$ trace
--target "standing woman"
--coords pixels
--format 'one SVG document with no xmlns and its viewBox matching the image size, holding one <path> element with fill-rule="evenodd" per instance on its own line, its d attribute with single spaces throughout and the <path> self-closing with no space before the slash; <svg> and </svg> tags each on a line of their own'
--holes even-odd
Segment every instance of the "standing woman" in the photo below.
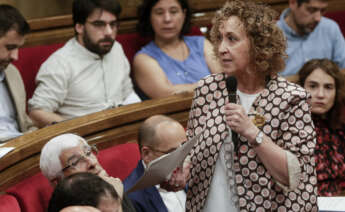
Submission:
<svg viewBox="0 0 345 212">
<path fill-rule="evenodd" d="M 196 88 L 188 123 L 187 134 L 189 138 L 201 133 L 201 138 L 191 152 L 191 177 L 188 183 L 188 190 L 186 207 L 188 211 L 220 211 L 317 211 L 317 193 L 314 152 L 315 144 L 315 133 L 311 118 L 310 107 L 307 101 L 310 97 L 304 89 L 297 85 L 289 82 L 276 74 L 284 68 L 286 42 L 284 36 L 280 29 L 276 26 L 275 21 L 278 14 L 267 6 L 248 1 L 232 0 L 224 5 L 214 18 L 211 33 L 211 40 L 214 45 L 214 50 L 222 66 L 224 73 L 209 76 L 201 80 Z M 225 79 L 229 76 L 234 76 L 237 80 L 237 104 L 228 103 L 228 92 Z M 238 137 L 233 140 L 231 134 L 237 132 Z"/>
<path fill-rule="evenodd" d="M 210 42 L 202 36 L 184 36 L 189 32 L 191 13 L 187 0 L 144 0 L 138 11 L 138 19 L 139 17 L 138 30 L 142 36 L 153 36 L 153 41 L 142 48 L 136 55 L 133 62 L 134 76 L 137 84 L 142 91 L 150 98 L 159 98 L 164 97 L 178 93 L 188 92 L 192 92 L 196 86 L 196 82 L 202 78 L 212 73 L 216 73 L 220 71 L 220 65 L 215 59 Z"/>
<path fill-rule="evenodd" d="M 345 97 L 345 81 L 344 76 L 340 71 L 337 65 L 333 62 L 327 59 L 313 59 L 305 64 L 298 73 L 299 79 L 299 84 L 309 91 L 312 97 L 311 106 L 312 118 L 314 123 L 317 136 L 317 141 L 315 150 L 316 164 L 316 169 L 318 181 L 318 191 L 320 196 L 334 196 L 345 193 L 345 128 L 344 117 L 342 113 L 344 109 Z"/>
</svg>

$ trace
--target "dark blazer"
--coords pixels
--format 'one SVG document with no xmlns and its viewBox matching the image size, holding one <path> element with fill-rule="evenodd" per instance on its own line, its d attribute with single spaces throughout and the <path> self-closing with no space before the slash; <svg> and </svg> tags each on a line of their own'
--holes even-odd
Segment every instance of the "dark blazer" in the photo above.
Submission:
<svg viewBox="0 0 345 212">
<path fill-rule="evenodd" d="M 131 199 L 131 200 L 137 212 L 168 212 L 168 210 L 165 205 L 159 193 L 158 189 L 154 186 L 147 188 L 133 192 L 132 192 L 126 195 Z M 143 174 L 144 173 L 144 169 L 142 160 L 140 160 L 137 166 L 127 178 L 125 179 L 124 184 L 124 188 L 125 192 L 131 188 L 139 179 Z"/>
</svg>

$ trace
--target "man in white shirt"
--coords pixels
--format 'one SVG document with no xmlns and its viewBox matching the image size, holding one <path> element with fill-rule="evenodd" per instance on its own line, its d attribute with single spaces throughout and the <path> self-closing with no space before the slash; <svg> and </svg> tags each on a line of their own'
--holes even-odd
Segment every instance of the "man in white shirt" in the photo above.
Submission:
<svg viewBox="0 0 345 212">
<path fill-rule="evenodd" d="M 29 101 L 29 114 L 37 126 L 43 127 L 49 124 L 84 115 L 125 104 L 141 101 L 134 91 L 133 87 L 129 74 L 130 70 L 130 66 L 121 46 L 115 39 L 118 28 L 118 17 L 121 11 L 121 5 L 115 0 L 74 0 L 73 5 L 73 17 L 76 36 L 68 41 L 63 47 L 51 55 L 42 65 L 36 78 L 37 87 L 32 98 Z"/>
<path fill-rule="evenodd" d="M 10 5 L 2 4 L 0 7 L 0 142 L 3 142 L 12 138 L 22 135 L 23 132 L 27 131 L 32 127 L 32 123 L 26 113 L 26 95 L 23 81 L 19 72 L 19 71 L 10 63 L 18 58 L 18 48 L 24 44 L 25 36 L 29 31 L 30 29 L 28 24 L 18 10 Z"/>
<path fill-rule="evenodd" d="M 125 179 L 124 183 L 125 191 L 129 189 L 137 182 L 144 172 L 145 168 L 150 162 L 163 155 L 172 152 L 182 144 L 186 139 L 185 129 L 182 127 L 180 123 L 168 117 L 161 115 L 156 115 L 147 119 L 140 128 L 138 142 L 141 154 L 141 159 L 136 167 L 129 176 Z M 185 191 L 181 190 L 177 192 L 171 191 L 167 191 L 158 185 L 129 193 L 128 195 L 135 207 L 137 212 L 184 212 L 185 210 L 186 195 Z"/>
</svg>

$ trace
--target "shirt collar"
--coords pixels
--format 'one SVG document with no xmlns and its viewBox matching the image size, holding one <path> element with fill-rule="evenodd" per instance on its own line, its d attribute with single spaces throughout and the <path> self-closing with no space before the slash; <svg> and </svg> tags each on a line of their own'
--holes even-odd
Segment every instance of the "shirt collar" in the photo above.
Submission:
<svg viewBox="0 0 345 212">
<path fill-rule="evenodd" d="M 282 23 L 282 27 L 285 33 L 290 36 L 297 37 L 302 37 L 300 36 L 286 23 L 285 19 L 287 15 L 292 11 L 290 10 L 292 9 L 288 8 L 286 9 L 285 9 L 282 13 L 280 17 L 280 22 Z"/>
<path fill-rule="evenodd" d="M 99 60 L 102 58 L 99 55 L 90 51 L 84 46 L 79 43 L 76 37 L 72 38 L 74 39 L 74 42 L 77 49 L 79 49 L 80 52 L 87 57 L 91 58 L 95 60 Z"/>
</svg>

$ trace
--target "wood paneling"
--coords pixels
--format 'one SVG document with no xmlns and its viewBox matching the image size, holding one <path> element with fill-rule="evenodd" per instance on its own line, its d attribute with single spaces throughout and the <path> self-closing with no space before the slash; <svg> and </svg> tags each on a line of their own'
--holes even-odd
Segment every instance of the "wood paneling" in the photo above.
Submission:
<svg viewBox="0 0 345 212">
<path fill-rule="evenodd" d="M 59 16 L 47 17 L 42 18 L 30 19 L 28 21 L 33 31 L 28 36 L 25 46 L 41 45 L 67 41 L 70 38 L 74 35 L 73 23 L 71 15 L 63 15 Z M 221 7 L 227 0 L 188 0 L 193 12 L 198 14 L 198 16 L 193 16 L 192 23 L 197 26 L 209 26 L 215 11 Z M 136 12 L 137 6 L 142 2 L 139 0 L 119 0 L 123 8 L 120 18 L 121 25 L 120 26 L 119 33 L 127 33 L 135 31 L 137 21 L 136 18 Z M 285 8 L 288 7 L 288 0 L 265 0 L 264 2 L 270 5 L 275 9 L 280 12 Z M 345 10 L 345 0 L 329 0 L 329 11 L 338 11 Z M 257 2 L 261 2 L 260 0 L 256 0 Z"/>
</svg>

